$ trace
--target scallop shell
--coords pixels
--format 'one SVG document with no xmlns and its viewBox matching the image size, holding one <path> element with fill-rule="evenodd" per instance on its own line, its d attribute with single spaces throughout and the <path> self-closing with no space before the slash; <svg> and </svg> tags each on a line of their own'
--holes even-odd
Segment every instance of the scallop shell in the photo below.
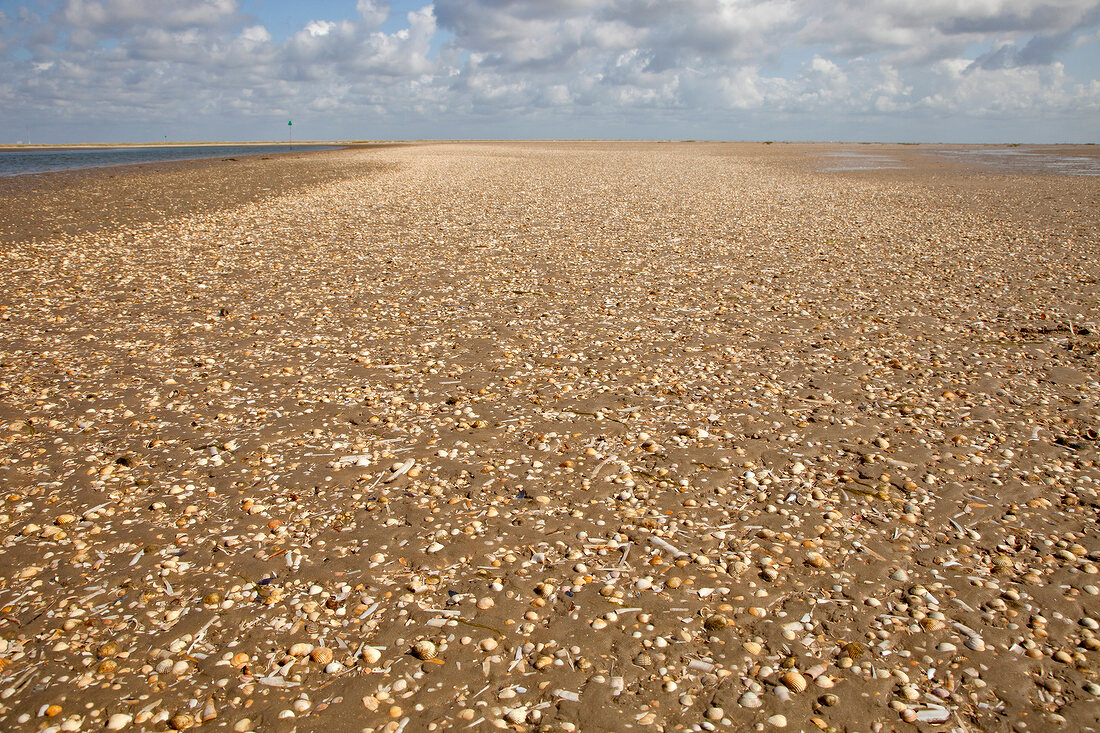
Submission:
<svg viewBox="0 0 1100 733">
<path fill-rule="evenodd" d="M 332 649 L 325 647 L 318 647 L 313 649 L 309 657 L 315 662 L 322 665 L 326 665 L 333 660 L 333 653 Z"/>
<path fill-rule="evenodd" d="M 377 663 L 381 658 L 381 652 L 379 649 L 368 646 L 362 649 L 361 655 L 364 661 L 372 665 Z"/>
<path fill-rule="evenodd" d="M 803 675 L 796 670 L 790 670 L 782 675 L 780 679 L 783 684 L 793 692 L 800 693 L 804 691 L 807 687 L 807 681 Z"/>
<path fill-rule="evenodd" d="M 411 649 L 415 656 L 422 660 L 430 660 L 436 658 L 437 649 L 434 643 L 426 640 L 416 642 Z"/>
</svg>

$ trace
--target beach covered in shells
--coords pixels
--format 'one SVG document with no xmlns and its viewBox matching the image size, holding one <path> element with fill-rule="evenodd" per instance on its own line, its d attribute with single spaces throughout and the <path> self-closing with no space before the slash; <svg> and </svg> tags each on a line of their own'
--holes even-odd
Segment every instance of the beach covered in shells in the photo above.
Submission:
<svg viewBox="0 0 1100 733">
<path fill-rule="evenodd" d="M 1100 730 L 1100 360 L 1100 183 L 1097 178 L 985 170 L 914 147 L 679 143 L 443 143 L 329 152 L 272 161 L 217 161 L 151 173 L 130 169 L 4 185 L 0 286 L 0 729 L 16 731 L 166 730 L 301 731 L 697 731 L 702 730 L 1019 731 Z M 887 155 L 901 164 L 879 170 L 831 170 L 827 152 Z"/>
</svg>

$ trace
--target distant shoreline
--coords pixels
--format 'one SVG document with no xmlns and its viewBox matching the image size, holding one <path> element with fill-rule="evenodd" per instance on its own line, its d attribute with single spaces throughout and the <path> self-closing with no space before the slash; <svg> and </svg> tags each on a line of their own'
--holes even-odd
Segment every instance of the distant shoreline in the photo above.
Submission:
<svg viewBox="0 0 1100 733">
<path fill-rule="evenodd" d="M 323 146 L 349 146 L 357 143 L 334 141 L 296 141 L 291 145 L 284 141 L 219 142 L 202 141 L 198 142 L 109 143 L 75 143 L 53 144 L 10 144 L 0 145 L 0 152 L 56 151 L 79 150 L 113 150 L 159 148 L 222 147 L 265 147 L 284 146 L 288 148 Z"/>
<path fill-rule="evenodd" d="M 259 147 L 270 146 L 303 147 L 319 146 L 366 147 L 415 144 L 492 143 L 624 143 L 693 144 L 785 145 L 834 146 L 902 146 L 907 147 L 930 146 L 956 148 L 1084 148 L 1095 147 L 1097 143 L 1068 142 L 1064 143 L 1035 143 L 1025 142 L 1003 143 L 994 142 L 980 143 L 864 141 L 858 142 L 832 141 L 735 141 L 698 139 L 666 140 L 560 139 L 556 138 L 514 139 L 413 139 L 371 140 L 367 139 L 345 140 L 308 140 L 289 142 L 277 140 L 237 142 L 233 141 L 190 141 L 103 143 L 14 143 L 0 144 L 0 152 L 133 149 L 195 147 Z"/>
</svg>

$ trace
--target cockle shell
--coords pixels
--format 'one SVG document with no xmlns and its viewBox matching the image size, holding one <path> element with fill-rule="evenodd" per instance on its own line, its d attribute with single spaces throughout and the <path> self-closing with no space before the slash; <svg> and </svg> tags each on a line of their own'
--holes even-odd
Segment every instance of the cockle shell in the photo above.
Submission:
<svg viewBox="0 0 1100 733">
<path fill-rule="evenodd" d="M 435 659 L 437 654 L 437 649 L 434 643 L 426 640 L 422 640 L 415 643 L 412 648 L 413 655 L 422 660 L 428 660 Z"/>
</svg>

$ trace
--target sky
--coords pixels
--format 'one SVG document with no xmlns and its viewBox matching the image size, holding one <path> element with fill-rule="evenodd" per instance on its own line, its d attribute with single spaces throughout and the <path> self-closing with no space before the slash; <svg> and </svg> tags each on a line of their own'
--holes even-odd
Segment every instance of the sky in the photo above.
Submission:
<svg viewBox="0 0 1100 733">
<path fill-rule="evenodd" d="M 915 142 L 1095 142 L 1100 136 L 1100 0 L 435 0 L 314 0 L 0 0 L 0 143 L 22 141 L 41 143 L 214 140 L 295 140 L 551 138 L 880 141 Z"/>
</svg>

